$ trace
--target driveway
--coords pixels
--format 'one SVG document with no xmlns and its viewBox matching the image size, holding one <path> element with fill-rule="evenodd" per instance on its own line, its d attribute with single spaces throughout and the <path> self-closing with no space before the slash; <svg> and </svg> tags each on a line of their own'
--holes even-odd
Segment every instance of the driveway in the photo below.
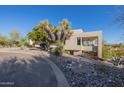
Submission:
<svg viewBox="0 0 124 93">
<path fill-rule="evenodd" d="M 38 56 L 20 53 L 13 53 L 1 52 L 2 50 L 1 48 L 0 55 L 0 86 L 2 87 L 6 86 L 19 87 L 38 87 L 36 86 L 43 87 L 41 86 L 45 87 L 50 86 L 48 87 L 57 86 L 57 81 L 54 73 L 51 67 L 47 62 L 43 60 L 41 56 Z"/>
</svg>

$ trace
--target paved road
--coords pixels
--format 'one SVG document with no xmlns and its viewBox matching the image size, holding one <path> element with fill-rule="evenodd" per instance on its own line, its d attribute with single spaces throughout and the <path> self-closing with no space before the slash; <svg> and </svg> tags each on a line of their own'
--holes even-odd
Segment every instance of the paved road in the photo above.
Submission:
<svg viewBox="0 0 124 93">
<path fill-rule="evenodd" d="M 57 86 L 57 81 L 54 73 L 50 66 L 47 62 L 43 61 L 41 57 L 25 54 L 11 53 L 4 53 L 0 52 L 0 86 L 10 86 L 23 87 L 27 86 L 25 87 L 36 86 L 34 87 L 41 86 Z"/>
</svg>

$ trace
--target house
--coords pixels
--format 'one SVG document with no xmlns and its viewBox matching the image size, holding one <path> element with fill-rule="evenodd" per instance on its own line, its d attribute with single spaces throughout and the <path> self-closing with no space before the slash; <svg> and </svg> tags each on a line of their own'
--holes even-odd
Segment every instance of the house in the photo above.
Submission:
<svg viewBox="0 0 124 93">
<path fill-rule="evenodd" d="M 100 58 L 102 58 L 102 39 L 103 41 L 102 37 L 102 33 L 101 31 L 89 32 L 85 32 L 81 29 L 76 29 L 78 30 L 73 30 L 73 34 L 72 35 L 69 39 L 65 41 L 64 49 L 68 51 L 70 51 L 71 54 L 76 55 L 80 55 L 84 52 L 92 52 L 96 53 L 96 55 Z"/>
</svg>

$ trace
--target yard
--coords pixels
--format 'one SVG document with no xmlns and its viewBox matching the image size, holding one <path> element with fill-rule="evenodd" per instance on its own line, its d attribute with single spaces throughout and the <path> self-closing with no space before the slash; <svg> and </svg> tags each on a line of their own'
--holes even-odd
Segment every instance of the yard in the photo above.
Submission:
<svg viewBox="0 0 124 93">
<path fill-rule="evenodd" d="M 124 73 L 124 67 L 123 65 L 119 66 L 114 66 L 112 63 L 108 62 L 102 62 L 97 60 L 89 59 L 82 57 L 77 57 L 64 55 L 63 57 L 59 57 L 59 58 L 55 56 L 51 55 L 50 58 L 54 63 L 55 61 L 55 65 L 56 63 L 58 67 L 62 70 L 66 77 L 70 86 L 77 87 L 77 86 L 80 87 L 123 87 L 124 85 L 124 76 L 123 71 Z"/>
</svg>

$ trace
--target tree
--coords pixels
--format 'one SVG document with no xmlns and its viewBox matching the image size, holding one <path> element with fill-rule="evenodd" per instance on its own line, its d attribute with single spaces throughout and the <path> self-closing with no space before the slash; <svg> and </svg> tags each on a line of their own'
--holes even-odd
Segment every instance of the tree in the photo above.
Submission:
<svg viewBox="0 0 124 93">
<path fill-rule="evenodd" d="M 43 21 L 37 26 L 33 28 L 32 32 L 28 33 L 29 40 L 30 39 L 34 41 L 49 41 L 49 43 L 55 43 L 59 40 L 62 42 L 66 42 L 64 41 L 70 37 L 72 33 L 70 23 L 68 20 L 64 19 L 65 20 L 62 20 L 58 26 L 55 26 L 48 22 L 47 20 Z"/>
<path fill-rule="evenodd" d="M 38 42 L 47 42 L 50 44 L 48 45 L 54 44 L 54 45 L 58 46 L 57 49 L 58 48 L 59 50 L 59 45 L 58 47 L 59 44 L 56 42 L 62 43 L 61 46 L 62 44 L 63 45 L 66 39 L 69 39 L 72 34 L 71 26 L 69 21 L 67 19 L 63 19 L 65 20 L 62 20 L 58 26 L 53 25 L 47 20 L 40 22 L 40 24 L 33 28 L 31 33 L 30 31 L 28 34 L 28 38 L 35 42 L 35 43 Z"/>
<path fill-rule="evenodd" d="M 6 47 L 11 46 L 11 42 L 6 36 L 0 35 L 0 45 L 4 47 Z"/>
<path fill-rule="evenodd" d="M 6 40 L 4 36 L 0 35 L 0 45 L 4 46 L 6 44 Z"/>
<path fill-rule="evenodd" d="M 11 31 L 13 32 L 10 32 L 9 36 L 10 34 L 10 38 L 14 44 L 18 42 L 19 41 L 21 36 L 19 32 L 15 31 Z"/>
<path fill-rule="evenodd" d="M 69 39 L 72 34 L 71 27 L 71 26 L 70 22 L 66 19 L 65 19 L 61 21 L 59 25 L 59 29 L 61 33 L 60 38 L 61 41 L 64 42 L 65 42 L 66 39 Z"/>
<path fill-rule="evenodd" d="M 56 27 L 50 23 L 49 24 L 48 20 L 44 20 L 46 21 L 42 21 L 39 25 L 39 28 L 41 28 L 43 32 L 47 34 L 47 38 L 44 38 L 48 41 L 50 42 L 48 43 L 54 43 L 55 42 L 55 38 L 54 31 Z"/>
<path fill-rule="evenodd" d="M 18 44 L 18 46 L 22 47 L 23 46 L 29 46 L 28 39 L 27 37 L 21 36 L 20 40 Z"/>
<path fill-rule="evenodd" d="M 47 33 L 43 30 L 43 26 L 42 28 L 39 24 L 39 26 L 34 27 L 31 33 L 30 31 L 28 34 L 28 38 L 35 42 L 41 42 L 46 41 L 47 37 L 48 37 Z"/>
</svg>

